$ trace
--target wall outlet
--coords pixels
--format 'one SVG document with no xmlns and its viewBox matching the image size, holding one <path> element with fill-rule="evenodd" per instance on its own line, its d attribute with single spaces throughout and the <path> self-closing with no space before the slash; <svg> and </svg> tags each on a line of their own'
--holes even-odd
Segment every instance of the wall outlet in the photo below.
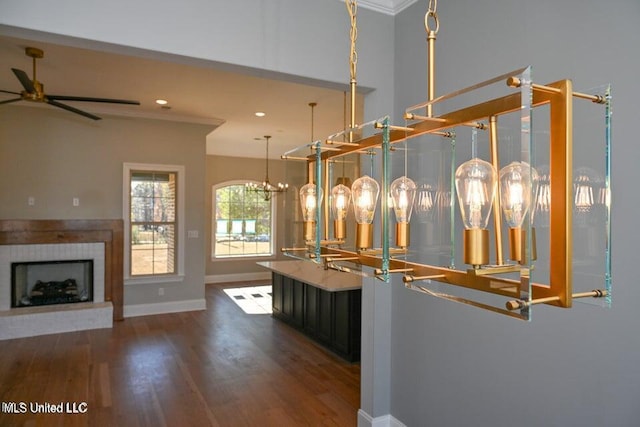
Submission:
<svg viewBox="0 0 640 427">
<path fill-rule="evenodd" d="M 78 207 L 80 203 L 79 198 L 75 197 L 74 197 L 72 201 L 73 202 L 73 206 Z"/>
<path fill-rule="evenodd" d="M 164 296 L 164 288 L 159 288 L 158 291 L 158 295 L 160 296 Z"/>
<path fill-rule="evenodd" d="M 188 230 L 187 237 L 190 238 L 198 238 L 199 236 L 199 231 L 197 230 Z"/>
<path fill-rule="evenodd" d="M 34 206 L 35 204 L 35 197 L 31 196 L 29 196 L 28 199 L 28 206 Z"/>
</svg>

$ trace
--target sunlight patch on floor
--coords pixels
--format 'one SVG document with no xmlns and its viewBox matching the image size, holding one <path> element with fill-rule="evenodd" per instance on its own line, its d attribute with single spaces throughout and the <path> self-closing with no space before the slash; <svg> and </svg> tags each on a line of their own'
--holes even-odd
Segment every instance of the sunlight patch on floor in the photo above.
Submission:
<svg viewBox="0 0 640 427">
<path fill-rule="evenodd" d="M 224 289 L 224 292 L 247 314 L 272 314 L 272 285 L 264 285 L 266 286 L 230 288 Z"/>
</svg>

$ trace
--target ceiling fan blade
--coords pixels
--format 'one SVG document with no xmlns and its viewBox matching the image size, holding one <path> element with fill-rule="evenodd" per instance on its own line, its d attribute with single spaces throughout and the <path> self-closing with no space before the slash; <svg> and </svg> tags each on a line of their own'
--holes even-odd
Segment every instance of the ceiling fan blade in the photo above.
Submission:
<svg viewBox="0 0 640 427">
<path fill-rule="evenodd" d="M 21 96 L 20 98 L 11 99 L 2 101 L 0 101 L 0 105 L 14 102 L 22 100 Z"/>
<path fill-rule="evenodd" d="M 92 114 L 86 112 L 70 106 L 63 104 L 51 99 L 48 99 L 45 101 L 49 104 L 66 110 L 83 116 L 94 120 L 101 120 L 101 118 Z"/>
<path fill-rule="evenodd" d="M 5 93 L 17 95 L 20 95 L 20 93 L 16 92 L 8 91 L 4 90 L 0 90 L 0 92 Z"/>
<path fill-rule="evenodd" d="M 47 98 L 55 100 L 68 101 L 94 102 L 123 104 L 136 105 L 140 105 L 140 101 L 128 100 L 101 98 L 81 97 L 75 96 L 53 95 L 47 95 Z"/>
<path fill-rule="evenodd" d="M 19 69 L 12 68 L 12 70 L 24 88 L 27 92 L 31 93 L 35 92 L 35 89 L 33 83 L 26 73 L 23 71 Z"/>
</svg>

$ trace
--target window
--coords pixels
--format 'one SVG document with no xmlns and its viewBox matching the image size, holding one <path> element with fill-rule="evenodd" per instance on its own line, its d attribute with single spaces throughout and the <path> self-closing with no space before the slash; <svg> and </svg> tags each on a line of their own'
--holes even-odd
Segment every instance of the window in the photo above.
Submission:
<svg viewBox="0 0 640 427">
<path fill-rule="evenodd" d="M 174 276 L 182 274 L 181 249 L 181 223 L 182 211 L 181 194 L 184 187 L 181 177 L 184 168 L 178 166 L 125 164 L 124 172 L 125 184 L 125 214 L 126 228 L 125 237 L 128 249 L 125 264 L 127 278 L 146 278 Z"/>
<path fill-rule="evenodd" d="M 213 216 L 212 257 L 217 258 L 267 256 L 273 255 L 273 205 L 271 200 L 266 200 L 259 194 L 246 189 L 244 183 L 225 183 L 214 187 L 213 192 Z"/>
</svg>

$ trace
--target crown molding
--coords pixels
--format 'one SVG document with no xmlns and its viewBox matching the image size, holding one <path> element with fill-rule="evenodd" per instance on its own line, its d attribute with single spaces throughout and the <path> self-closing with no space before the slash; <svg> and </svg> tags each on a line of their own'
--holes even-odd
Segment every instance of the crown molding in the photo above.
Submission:
<svg viewBox="0 0 640 427">
<path fill-rule="evenodd" d="M 410 6 L 419 0 L 358 0 L 358 6 L 364 8 L 385 14 L 393 16 Z M 338 1 L 344 2 L 344 0 L 340 0 Z"/>
</svg>

